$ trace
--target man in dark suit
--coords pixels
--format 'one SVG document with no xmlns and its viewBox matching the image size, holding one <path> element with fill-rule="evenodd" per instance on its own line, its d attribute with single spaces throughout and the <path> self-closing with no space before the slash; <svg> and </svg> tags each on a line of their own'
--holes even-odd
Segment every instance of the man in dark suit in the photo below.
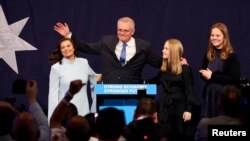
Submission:
<svg viewBox="0 0 250 141">
<path fill-rule="evenodd" d="M 148 42 L 141 39 L 135 38 L 133 37 L 135 30 L 135 23 L 131 18 L 127 17 L 123 17 L 118 20 L 117 25 L 117 36 L 110 35 L 108 36 L 104 36 L 99 42 L 93 43 L 88 43 L 72 35 L 68 26 L 66 23 L 58 23 L 54 26 L 54 30 L 60 34 L 65 37 L 72 38 L 75 42 L 79 50 L 80 51 L 86 53 L 100 55 L 102 60 L 103 66 L 103 70 L 102 79 L 104 83 L 123 84 L 134 84 L 142 82 L 141 75 L 142 70 L 145 64 L 149 64 L 154 67 L 160 67 L 162 62 L 162 58 L 152 53 L 152 51 Z M 125 52 L 125 56 L 121 55 Z"/>
</svg>

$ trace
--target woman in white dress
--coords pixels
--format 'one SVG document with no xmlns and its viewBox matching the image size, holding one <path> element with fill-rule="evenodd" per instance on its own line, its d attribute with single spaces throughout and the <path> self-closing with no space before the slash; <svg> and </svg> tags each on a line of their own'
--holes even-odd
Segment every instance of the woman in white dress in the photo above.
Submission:
<svg viewBox="0 0 250 141">
<path fill-rule="evenodd" d="M 57 48 L 51 55 L 49 58 L 49 63 L 55 63 L 51 66 L 49 84 L 48 109 L 48 119 L 50 120 L 52 114 L 54 110 L 58 104 L 68 92 L 67 91 L 72 80 L 81 79 L 85 84 L 77 94 L 73 98 L 71 101 L 77 108 L 78 112 L 78 115 L 84 116 L 90 112 L 96 112 L 96 96 L 94 92 L 94 88 L 96 83 L 96 75 L 89 65 L 87 60 L 83 58 L 76 57 L 76 47 L 74 43 L 70 38 L 64 38 L 59 41 Z M 92 103 L 89 107 L 88 95 L 87 97 L 87 83 L 90 82 L 91 86 L 91 91 Z"/>
</svg>

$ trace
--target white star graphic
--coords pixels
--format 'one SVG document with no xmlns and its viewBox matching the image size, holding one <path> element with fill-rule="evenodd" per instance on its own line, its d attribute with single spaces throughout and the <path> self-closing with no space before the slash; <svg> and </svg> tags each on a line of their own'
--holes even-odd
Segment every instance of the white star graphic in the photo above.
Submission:
<svg viewBox="0 0 250 141">
<path fill-rule="evenodd" d="M 18 37 L 29 18 L 29 17 L 26 18 L 14 23 L 10 25 L 8 25 L 7 21 L 2 8 L 0 4 L 0 58 L 3 58 L 4 61 L 18 74 L 17 62 L 16 61 L 15 51 L 35 50 L 37 50 L 37 48 L 36 48 L 30 44 L 19 37 Z"/>
</svg>

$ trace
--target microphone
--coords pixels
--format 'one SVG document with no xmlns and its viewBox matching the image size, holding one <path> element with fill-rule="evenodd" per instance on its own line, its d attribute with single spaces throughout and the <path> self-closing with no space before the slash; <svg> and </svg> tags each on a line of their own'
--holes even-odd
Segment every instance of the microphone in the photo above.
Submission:
<svg viewBox="0 0 250 141">
<path fill-rule="evenodd" d="M 138 89 L 137 92 L 138 99 L 140 99 L 146 97 L 147 93 L 146 95 L 146 89 L 144 88 L 142 89 Z"/>
</svg>

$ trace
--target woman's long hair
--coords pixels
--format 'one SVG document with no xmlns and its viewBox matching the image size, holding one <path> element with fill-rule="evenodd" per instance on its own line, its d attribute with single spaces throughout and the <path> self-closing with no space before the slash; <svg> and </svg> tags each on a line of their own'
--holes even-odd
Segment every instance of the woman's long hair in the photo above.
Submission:
<svg viewBox="0 0 250 141">
<path fill-rule="evenodd" d="M 183 47 L 181 42 L 177 39 L 170 39 L 166 41 L 165 44 L 165 46 L 167 42 L 169 45 L 169 55 L 168 59 L 163 59 L 162 65 L 161 67 L 161 71 L 164 72 L 168 71 L 168 69 L 171 73 L 171 74 L 175 75 L 179 75 L 182 71 L 182 67 L 180 62 L 181 60 L 181 58 L 183 54 Z"/>
<path fill-rule="evenodd" d="M 221 55 L 220 58 L 224 60 L 228 58 L 230 53 L 234 52 L 233 48 L 230 41 L 229 34 L 228 30 L 225 24 L 221 23 L 215 23 L 215 24 L 211 26 L 210 31 L 210 36 L 211 36 L 212 29 L 216 28 L 220 30 L 222 33 L 224 38 L 223 39 L 223 43 L 221 51 Z M 215 57 L 215 50 L 216 50 L 210 39 L 210 37 L 209 38 L 209 43 L 208 48 L 207 57 L 209 61 L 213 60 Z"/>
<path fill-rule="evenodd" d="M 60 40 L 59 41 L 57 44 L 57 49 L 56 49 L 53 51 L 52 52 L 49 57 L 48 60 L 50 64 L 54 64 L 58 62 L 61 64 L 62 64 L 62 61 L 63 55 L 62 55 L 60 47 L 61 47 L 61 43 L 68 40 L 69 41 L 72 43 L 74 49 L 75 49 L 74 53 L 77 57 L 77 49 L 76 45 L 72 39 L 68 38 L 64 38 Z"/>
</svg>

